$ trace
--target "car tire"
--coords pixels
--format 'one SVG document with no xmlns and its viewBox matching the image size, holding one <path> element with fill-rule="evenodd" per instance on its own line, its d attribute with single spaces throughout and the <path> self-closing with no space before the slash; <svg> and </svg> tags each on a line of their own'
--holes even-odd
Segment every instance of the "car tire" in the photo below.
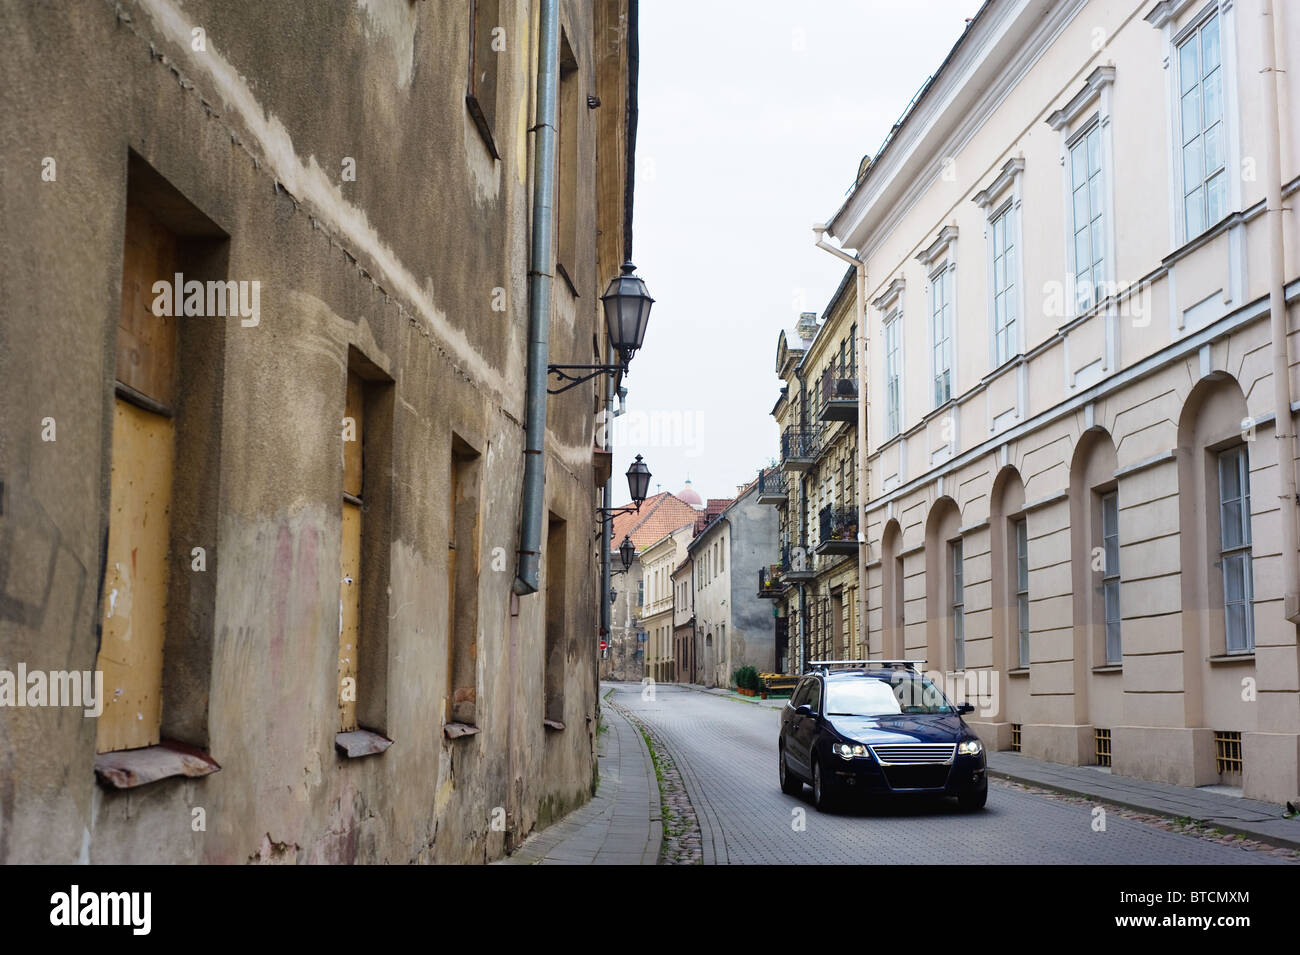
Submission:
<svg viewBox="0 0 1300 955">
<path fill-rule="evenodd" d="M 967 811 L 976 811 L 985 807 L 989 790 L 986 778 L 979 789 L 958 795 L 958 804 L 961 809 Z"/>
<path fill-rule="evenodd" d="M 813 765 L 813 799 L 815 807 L 819 812 L 828 812 L 833 806 L 834 801 L 830 784 L 823 777 L 820 761 L 814 758 Z"/>
<path fill-rule="evenodd" d="M 780 784 L 782 792 L 788 795 L 798 795 L 803 789 L 803 781 L 789 769 L 785 752 L 783 747 L 778 747 L 779 761 L 779 772 Z"/>
</svg>

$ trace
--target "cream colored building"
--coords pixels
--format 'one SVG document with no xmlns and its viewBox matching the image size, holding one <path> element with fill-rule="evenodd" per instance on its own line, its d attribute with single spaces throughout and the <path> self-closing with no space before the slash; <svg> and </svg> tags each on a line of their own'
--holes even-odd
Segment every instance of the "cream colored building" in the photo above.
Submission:
<svg viewBox="0 0 1300 955">
<path fill-rule="evenodd" d="M 641 629 L 648 634 L 646 646 L 646 674 L 658 682 L 668 682 L 676 679 L 674 660 L 674 594 L 673 573 L 687 557 L 687 548 L 692 538 L 695 523 L 689 523 L 675 530 L 647 548 L 641 554 L 644 584 L 644 605 L 641 616 Z"/>
<path fill-rule="evenodd" d="M 1115 772 L 1186 785 L 1233 783 L 1251 797 L 1281 802 L 1300 794 L 1300 666 L 1293 425 L 1297 386 L 1290 336 L 1300 289 L 1300 235 L 1294 211 L 1300 178 L 1300 8 L 1264 0 L 991 0 L 983 8 L 829 223 L 829 233 L 865 262 L 868 406 L 866 530 L 869 655 L 925 657 L 930 668 L 986 679 L 987 705 L 971 722 L 988 745 L 1063 763 L 1111 765 Z"/>
</svg>

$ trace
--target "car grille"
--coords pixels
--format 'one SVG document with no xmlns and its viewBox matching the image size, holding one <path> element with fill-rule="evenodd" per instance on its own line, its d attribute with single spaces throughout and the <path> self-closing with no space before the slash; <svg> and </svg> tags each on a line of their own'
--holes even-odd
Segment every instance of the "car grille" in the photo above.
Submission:
<svg viewBox="0 0 1300 955">
<path fill-rule="evenodd" d="M 895 790 L 914 789 L 941 789 L 946 785 L 951 768 L 950 764 L 934 765 L 888 766 L 883 771 L 890 788 Z"/>
<path fill-rule="evenodd" d="M 908 766 L 941 764 L 945 766 L 952 762 L 956 747 L 956 743 L 915 743 L 913 744 L 882 744 L 869 746 L 874 758 L 883 766 Z"/>
</svg>

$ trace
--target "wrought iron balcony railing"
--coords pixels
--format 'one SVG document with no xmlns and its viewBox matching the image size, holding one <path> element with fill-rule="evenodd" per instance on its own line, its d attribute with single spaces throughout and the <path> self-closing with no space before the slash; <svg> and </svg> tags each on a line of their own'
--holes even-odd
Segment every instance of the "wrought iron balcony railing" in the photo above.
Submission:
<svg viewBox="0 0 1300 955">
<path fill-rule="evenodd" d="M 782 464 L 785 469 L 799 471 L 805 470 L 812 465 L 818 454 L 821 436 L 821 428 L 808 428 L 790 427 L 782 434 Z"/>
<path fill-rule="evenodd" d="M 821 382 L 821 405 L 818 418 L 823 421 L 836 421 L 857 422 L 858 382 L 855 368 L 851 363 L 833 362 L 823 371 Z"/>
<path fill-rule="evenodd" d="M 811 550 L 802 545 L 793 545 L 788 543 L 783 545 L 780 569 L 782 578 L 787 581 L 811 579 L 815 573 L 813 566 L 813 555 Z"/>
<path fill-rule="evenodd" d="M 843 554 L 856 552 L 858 545 L 858 516 L 855 508 L 828 505 L 820 510 L 819 515 L 820 532 L 817 553 L 822 554 L 830 553 Z"/>
<path fill-rule="evenodd" d="M 780 470 L 773 468 L 763 470 L 760 474 L 758 485 L 757 498 L 760 503 L 769 503 L 778 504 L 786 502 L 788 494 L 788 487 L 785 476 Z"/>
</svg>

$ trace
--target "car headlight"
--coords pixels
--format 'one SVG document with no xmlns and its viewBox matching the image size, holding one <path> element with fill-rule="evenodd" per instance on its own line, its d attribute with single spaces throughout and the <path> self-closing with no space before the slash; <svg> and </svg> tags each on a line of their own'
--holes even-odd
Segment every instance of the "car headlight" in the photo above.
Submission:
<svg viewBox="0 0 1300 955">
<path fill-rule="evenodd" d="M 979 739 L 971 739 L 960 742 L 957 749 L 958 755 L 979 755 L 982 751 L 982 745 Z"/>
<path fill-rule="evenodd" d="M 865 746 L 861 744 L 855 744 L 834 742 L 832 745 L 832 753 L 848 760 L 857 757 L 864 757 L 869 754 Z"/>
</svg>

